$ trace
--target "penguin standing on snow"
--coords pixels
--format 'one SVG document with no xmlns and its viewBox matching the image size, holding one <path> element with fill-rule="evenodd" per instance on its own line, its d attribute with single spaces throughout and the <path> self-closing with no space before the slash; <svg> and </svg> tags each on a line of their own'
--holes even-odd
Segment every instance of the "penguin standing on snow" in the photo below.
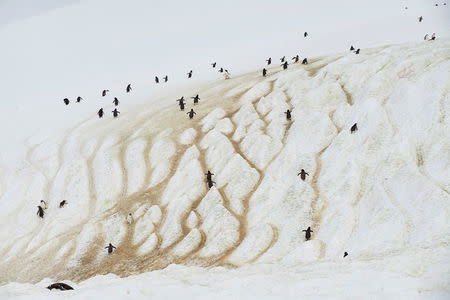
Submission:
<svg viewBox="0 0 450 300">
<path fill-rule="evenodd" d="M 198 94 L 194 97 L 190 97 L 194 100 L 194 104 L 198 104 L 198 102 L 200 99 Z"/>
<path fill-rule="evenodd" d="M 62 291 L 67 290 L 72 290 L 74 289 L 70 286 L 64 283 L 54 283 L 52 284 L 48 286 L 47 285 L 47 289 L 51 290 L 53 289 L 57 289 Z"/>
<path fill-rule="evenodd" d="M 267 71 L 264 67 L 262 72 L 263 76 L 264 77 L 265 77 L 267 73 Z"/>
<path fill-rule="evenodd" d="M 190 70 L 187 74 L 189 79 L 190 78 L 192 77 L 192 72 L 194 71 Z"/>
<path fill-rule="evenodd" d="M 214 69 L 216 66 L 216 62 L 215 62 L 211 64 Z"/>
<path fill-rule="evenodd" d="M 348 254 L 347 252 L 344 252 L 344 257 L 343 255 L 344 258 L 349 255 Z"/>
<path fill-rule="evenodd" d="M 220 73 L 223 73 L 224 71 L 225 70 L 221 67 L 219 70 Z"/>
<path fill-rule="evenodd" d="M 116 107 L 112 112 L 115 119 L 116 118 L 118 117 L 118 113 L 119 115 L 120 113 L 117 109 Z"/>
<path fill-rule="evenodd" d="M 164 82 L 168 82 L 168 76 L 167 74 L 164 78 L 163 76 Z"/>
<path fill-rule="evenodd" d="M 65 105 L 69 105 L 70 102 L 68 98 L 64 98 L 63 100 L 65 104 Z"/>
<path fill-rule="evenodd" d="M 420 23 L 421 21 L 422 23 L 423 18 L 421 15 L 418 19 Z"/>
<path fill-rule="evenodd" d="M 78 96 L 76 102 L 79 103 L 81 102 L 82 99 L 83 101 L 82 97 Z"/>
<path fill-rule="evenodd" d="M 60 202 L 59 207 L 62 208 L 68 203 L 66 202 L 68 201 L 64 200 Z"/>
<path fill-rule="evenodd" d="M 360 52 L 360 48 L 358 48 L 355 52 L 355 54 L 359 54 Z"/>
<path fill-rule="evenodd" d="M 102 97 L 106 96 L 107 92 L 109 92 L 109 90 L 103 90 L 102 93 Z"/>
<path fill-rule="evenodd" d="M 111 254 L 116 247 L 114 246 L 110 243 L 109 244 L 106 248 L 105 246 L 105 249 L 108 249 L 108 254 Z"/>
<path fill-rule="evenodd" d="M 433 33 L 430 40 L 435 40 L 436 36 L 435 38 L 435 33 Z"/>
<path fill-rule="evenodd" d="M 181 107 L 182 103 L 184 106 L 184 96 L 180 97 L 182 98 L 176 100 Z"/>
<path fill-rule="evenodd" d="M 294 60 L 294 63 L 297 63 L 299 60 L 299 55 L 297 55 L 293 57 L 292 60 Z"/>
<path fill-rule="evenodd" d="M 281 59 L 280 57 L 280 61 L 282 62 L 285 62 L 285 57 L 284 55 Z"/>
<path fill-rule="evenodd" d="M 155 82 L 158 83 L 159 83 L 159 79 L 158 76 L 155 76 Z"/>
<path fill-rule="evenodd" d="M 193 115 L 196 114 L 192 108 L 187 114 L 188 114 L 190 119 L 191 119 L 195 116 Z"/>
<path fill-rule="evenodd" d="M 280 65 L 284 68 L 282 69 L 286 70 L 288 68 L 288 64 L 286 60 L 283 64 Z"/>
<path fill-rule="evenodd" d="M 354 51 L 355 50 L 353 46 L 354 45 L 351 45 L 350 50 L 350 51 Z"/>
<path fill-rule="evenodd" d="M 37 206 L 38 208 L 37 215 L 41 218 L 43 218 L 44 214 L 44 210 L 41 206 Z"/>
<path fill-rule="evenodd" d="M 116 106 L 118 106 L 119 102 L 120 101 L 116 98 L 118 97 L 115 97 L 112 103 Z"/>
<path fill-rule="evenodd" d="M 291 112 L 288 108 L 286 112 L 285 112 L 287 120 L 291 120 Z"/>
<path fill-rule="evenodd" d="M 271 57 L 269 57 L 266 61 L 268 66 L 269 65 L 271 64 Z"/>
<path fill-rule="evenodd" d="M 128 84 L 126 88 L 126 92 L 128 93 L 132 90 L 131 85 L 132 84 Z"/>
<path fill-rule="evenodd" d="M 356 123 L 353 125 L 352 126 L 350 130 L 351 133 L 353 133 L 357 131 L 358 130 L 357 125 L 357 123 Z"/>
<path fill-rule="evenodd" d="M 304 58 L 302 61 L 303 66 L 304 65 L 308 64 L 307 58 Z"/>
<path fill-rule="evenodd" d="M 212 181 L 212 175 L 214 175 L 214 173 L 212 173 L 208 170 L 207 174 L 206 172 L 205 174 L 207 178 L 207 181 Z"/>
<path fill-rule="evenodd" d="M 311 232 L 313 232 L 309 226 L 307 229 L 308 230 L 303 230 L 301 231 L 305 232 L 305 239 L 308 240 L 311 238 Z"/>
<path fill-rule="evenodd" d="M 102 118 L 104 114 L 103 109 L 102 107 L 97 113 L 100 119 L 101 118 Z"/>
<path fill-rule="evenodd" d="M 304 36 L 305 38 L 309 35 L 308 34 L 307 32 L 304 32 Z"/>
<path fill-rule="evenodd" d="M 303 169 L 302 168 L 300 174 L 299 172 L 297 176 L 298 176 L 300 175 L 302 180 L 305 181 L 306 177 L 307 174 L 309 177 L 309 174 Z"/>
</svg>

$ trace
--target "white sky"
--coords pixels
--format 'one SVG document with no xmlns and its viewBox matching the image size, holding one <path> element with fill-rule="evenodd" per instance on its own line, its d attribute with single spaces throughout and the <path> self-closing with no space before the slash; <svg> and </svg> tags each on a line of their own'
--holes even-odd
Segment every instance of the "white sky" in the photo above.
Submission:
<svg viewBox="0 0 450 300">
<path fill-rule="evenodd" d="M 0 119 L 1 148 L 10 148 L 15 151 L 25 138 L 38 132 L 43 136 L 76 123 L 88 116 L 94 116 L 102 101 L 98 95 L 102 89 L 122 89 L 130 81 L 135 87 L 135 92 L 146 99 L 153 93 L 167 91 L 186 81 L 184 73 L 194 68 L 194 82 L 219 78 L 218 74 L 209 70 L 209 63 L 215 61 L 229 69 L 232 74 L 262 68 L 267 57 L 272 56 L 275 62 L 283 55 L 309 57 L 347 50 L 351 44 L 361 48 L 407 41 L 421 41 L 425 34 L 435 32 L 440 37 L 449 35 L 450 17 L 448 6 L 434 6 L 435 1 L 394 1 L 390 0 L 368 1 L 353 0 L 343 1 L 263 1 L 259 0 L 241 1 L 234 0 L 222 1 L 196 0 L 185 1 L 105 0 L 28 0 L 0 0 L 0 103 L 4 117 Z M 79 95 L 89 100 L 83 107 L 65 108 L 61 100 L 67 96 L 72 100 Z M 153 85 L 154 75 L 168 74 L 172 85 L 158 86 Z M 306 30 L 311 35 L 305 40 L 302 35 Z M 422 14 L 425 20 L 420 24 L 417 19 Z"/>
</svg>

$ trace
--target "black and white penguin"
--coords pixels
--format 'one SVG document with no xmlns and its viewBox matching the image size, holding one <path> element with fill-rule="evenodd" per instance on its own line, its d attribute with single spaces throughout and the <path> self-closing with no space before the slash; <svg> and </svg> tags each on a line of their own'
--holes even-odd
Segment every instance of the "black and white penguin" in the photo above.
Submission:
<svg viewBox="0 0 450 300">
<path fill-rule="evenodd" d="M 344 257 L 343 255 L 344 258 L 349 255 L 348 254 L 347 252 L 344 252 Z"/>
<path fill-rule="evenodd" d="M 104 114 L 103 108 L 101 108 L 97 113 L 100 119 L 101 118 L 102 118 Z"/>
<path fill-rule="evenodd" d="M 187 114 L 188 114 L 190 119 L 191 119 L 195 116 L 193 115 L 196 114 L 192 108 Z"/>
<path fill-rule="evenodd" d="M 103 90 L 102 93 L 102 97 L 106 96 L 107 92 L 109 92 L 109 90 Z"/>
<path fill-rule="evenodd" d="M 418 19 L 420 23 L 421 21 L 422 23 L 423 18 L 421 15 Z"/>
<path fill-rule="evenodd" d="M 297 55 L 293 57 L 292 60 L 294 60 L 294 63 L 297 63 L 299 60 L 299 55 Z"/>
<path fill-rule="evenodd" d="M 284 112 L 286 115 L 287 120 L 291 120 L 291 112 L 288 108 L 286 112 Z"/>
<path fill-rule="evenodd" d="M 64 98 L 63 100 L 65 105 L 69 105 L 70 102 L 68 98 Z"/>
<path fill-rule="evenodd" d="M 82 97 L 78 96 L 76 102 L 79 103 L 81 102 L 82 99 L 83 101 Z"/>
<path fill-rule="evenodd" d="M 309 35 L 308 34 L 307 32 L 304 32 L 304 36 L 305 38 Z"/>
<path fill-rule="evenodd" d="M 215 183 L 214 181 L 210 180 L 208 181 L 207 182 L 209 190 Z"/>
<path fill-rule="evenodd" d="M 264 67 L 262 72 L 263 76 L 264 77 L 265 77 L 267 73 L 267 71 Z"/>
<path fill-rule="evenodd" d="M 360 52 L 360 48 L 358 48 L 355 52 L 355 54 L 359 54 Z"/>
<path fill-rule="evenodd" d="M 205 174 L 207 178 L 207 181 L 212 181 L 212 175 L 214 175 L 214 173 L 212 173 L 208 170 L 207 174 L 206 172 Z"/>
<path fill-rule="evenodd" d="M 357 131 L 358 130 L 357 123 L 356 123 L 353 125 L 352 126 L 350 130 L 351 133 L 353 133 Z"/>
<path fill-rule="evenodd" d="M 46 202 L 47 201 L 41 200 L 40 203 L 41 203 L 41 207 L 45 210 L 49 207 L 48 206 Z"/>
<path fill-rule="evenodd" d="M 126 88 L 126 92 L 128 93 L 132 90 L 131 85 L 132 84 L 128 84 Z"/>
<path fill-rule="evenodd" d="M 37 215 L 41 218 L 43 218 L 44 214 L 44 210 L 41 206 L 37 206 L 38 208 Z"/>
<path fill-rule="evenodd" d="M 214 69 L 216 66 L 216 62 L 215 62 L 211 64 Z"/>
<path fill-rule="evenodd" d="M 168 82 L 168 76 L 167 74 L 164 78 L 163 76 L 164 82 Z"/>
<path fill-rule="evenodd" d="M 307 58 L 304 58 L 302 61 L 303 66 L 304 65 L 308 64 L 308 62 Z"/>
<path fill-rule="evenodd" d="M 282 62 L 285 62 L 285 57 L 284 55 L 281 59 L 280 57 L 280 61 Z"/>
<path fill-rule="evenodd" d="M 119 102 L 120 101 L 116 98 L 118 97 L 115 97 L 112 103 L 116 106 L 118 106 Z"/>
<path fill-rule="evenodd" d="M 354 45 L 351 45 L 350 50 L 350 51 L 354 51 L 355 50 L 353 46 Z"/>
<path fill-rule="evenodd" d="M 117 115 L 121 113 L 117 110 L 117 109 L 116 107 L 112 112 L 113 113 L 113 117 L 116 118 L 119 116 Z"/>
<path fill-rule="evenodd" d="M 190 70 L 187 74 L 189 79 L 190 78 L 192 77 L 192 72 L 194 71 Z"/>
<path fill-rule="evenodd" d="M 67 200 L 64 200 L 60 202 L 59 207 L 62 208 L 67 204 Z"/>
<path fill-rule="evenodd" d="M 105 246 L 105 249 L 108 249 L 108 254 L 111 254 L 116 247 L 114 246 L 110 243 L 109 244 L 106 248 Z"/>
<path fill-rule="evenodd" d="M 280 65 L 284 68 L 282 69 L 286 70 L 288 68 L 288 64 L 286 60 L 283 64 Z"/>
<path fill-rule="evenodd" d="M 198 104 L 198 102 L 200 99 L 199 95 L 198 94 L 194 97 L 190 97 L 194 100 L 194 104 Z"/>
<path fill-rule="evenodd" d="M 64 283 L 54 283 L 52 284 L 48 286 L 47 285 L 47 289 L 51 290 L 53 289 L 57 289 L 62 291 L 67 290 L 72 290 L 74 289 L 70 286 Z"/>
<path fill-rule="evenodd" d="M 159 79 L 158 76 L 155 76 L 155 82 L 158 83 L 159 83 Z"/>
<path fill-rule="evenodd" d="M 308 230 L 303 230 L 301 231 L 305 232 L 305 239 L 308 240 L 311 238 L 311 232 L 313 232 L 309 226 L 307 229 Z"/>
<path fill-rule="evenodd" d="M 304 169 L 303 170 L 302 168 L 300 174 L 299 172 L 297 176 L 301 175 L 300 176 L 303 181 L 306 179 L 306 175 L 310 176 L 309 175 Z"/>
<path fill-rule="evenodd" d="M 266 61 L 268 66 L 269 65 L 271 64 L 271 57 L 269 57 Z"/>
</svg>

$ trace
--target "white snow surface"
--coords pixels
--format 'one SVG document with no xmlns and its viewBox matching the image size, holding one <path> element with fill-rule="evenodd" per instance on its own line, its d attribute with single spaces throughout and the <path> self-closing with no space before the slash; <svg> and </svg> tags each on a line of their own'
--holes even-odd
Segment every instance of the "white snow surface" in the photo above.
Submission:
<svg viewBox="0 0 450 300">
<path fill-rule="evenodd" d="M 180 295 L 204 299 L 233 298 L 294 298 L 337 297 L 448 298 L 450 279 L 450 179 L 450 79 L 450 40 L 436 40 L 365 49 L 358 55 L 348 52 L 310 60 L 308 65 L 292 64 L 285 72 L 274 66 L 266 79 L 257 72 L 194 88 L 202 94 L 202 103 L 196 106 L 197 115 L 191 121 L 168 100 L 174 115 L 166 119 L 167 108 L 157 110 L 146 104 L 111 121 L 92 119 L 69 130 L 62 139 L 53 138 L 31 146 L 14 174 L 1 177 L 0 278 L 0 297 L 28 299 L 61 297 L 62 292 L 43 289 L 51 282 L 61 280 L 73 285 L 76 290 L 64 292 L 64 297 L 82 299 L 99 294 L 113 298 L 170 298 Z M 41 198 L 49 205 L 42 220 L 34 214 Z M 214 186 L 208 189 L 205 174 L 208 169 L 213 173 Z M 313 230 L 312 239 L 306 242 L 302 230 L 310 226 Z M 118 248 L 109 256 L 104 248 L 110 242 Z M 309 173 L 304 182 L 297 175 L 301 168 Z M 292 120 L 287 120 L 283 111 L 292 109 Z M 131 225 L 125 221 L 129 212 L 135 217 Z M 60 199 L 67 199 L 68 205 L 59 209 Z M 358 123 L 358 130 L 352 134 L 349 127 Z M 149 123 L 158 124 L 157 128 L 147 127 Z"/>
</svg>

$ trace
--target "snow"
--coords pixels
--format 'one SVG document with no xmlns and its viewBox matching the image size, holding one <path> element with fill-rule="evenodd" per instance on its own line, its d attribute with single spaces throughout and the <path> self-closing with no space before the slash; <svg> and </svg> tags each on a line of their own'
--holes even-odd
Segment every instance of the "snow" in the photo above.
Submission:
<svg viewBox="0 0 450 300">
<path fill-rule="evenodd" d="M 258 69 L 251 62 L 233 70 L 231 79 L 224 80 L 218 76 L 200 75 L 189 86 L 177 78 L 164 93 L 159 87 L 148 88 L 145 53 L 159 54 L 133 44 L 140 63 L 132 69 L 120 64 L 104 67 L 118 55 L 113 48 L 109 54 L 99 46 L 91 51 L 105 53 L 104 64 L 98 61 L 82 73 L 87 77 L 79 80 L 77 63 L 86 53 L 70 60 L 58 54 L 38 83 L 42 85 L 52 77 L 54 90 L 46 92 L 29 79 L 46 59 L 44 46 L 35 56 L 43 55 L 21 80 L 17 76 L 30 59 L 22 50 L 12 57 L 12 52 L 25 44 L 11 39 L 15 35 L 23 37 L 31 25 L 44 30 L 43 46 L 50 23 L 68 17 L 67 23 L 89 7 L 86 24 L 105 17 L 94 18 L 107 3 L 102 0 L 76 3 L 20 23 L 5 25 L 0 34 L 11 47 L 1 52 L 0 63 L 25 55 L 16 68 L 5 63 L 10 74 L 0 79 L 11 88 L 0 91 L 13 104 L 6 105 L 2 128 L 9 128 L 13 119 L 23 122 L 25 116 L 34 121 L 46 119 L 41 128 L 30 129 L 30 123 L 5 134 L 0 168 L 0 298 L 38 299 L 63 297 L 78 299 L 97 297 L 145 299 L 183 297 L 204 299 L 245 298 L 367 298 L 449 298 L 450 175 L 449 100 L 450 40 L 445 39 L 448 12 L 432 14 L 421 2 L 408 1 L 409 11 L 398 18 L 398 30 L 384 31 L 384 39 L 368 33 L 372 41 L 361 39 L 355 32 L 381 22 L 370 3 L 367 24 L 347 32 L 355 35 L 346 39 L 323 28 L 311 33 L 311 42 L 327 33 L 331 41 L 303 47 L 310 64 L 291 64 L 283 72 L 276 56 L 266 78 L 261 76 L 260 68 L 266 54 L 256 56 Z M 98 86 L 109 88 L 122 102 L 120 118 L 97 119 L 93 105 L 50 108 L 50 101 L 85 89 L 88 96 L 99 92 Z M 422 6 L 426 15 L 423 31 L 444 31 L 436 41 L 423 41 L 416 24 L 407 29 L 402 27 Z M 191 120 L 179 110 L 174 100 L 184 95 L 186 99 L 199 93 L 201 101 L 193 107 L 198 114 Z M 276 53 L 272 35 L 281 32 L 278 22 L 245 22 L 252 25 L 269 29 L 265 38 L 269 53 Z M 72 82 L 91 82 L 84 87 L 49 75 L 58 63 L 73 71 Z M 241 45 L 248 56 L 261 42 L 233 40 L 222 57 L 233 58 L 232 45 Z M 32 115 L 23 105 L 29 94 L 42 104 L 42 116 Z M 75 291 L 48 291 L 45 286 L 61 280 L 75 287 Z M 212 57 L 192 54 L 192 65 L 208 65 Z M 110 2 L 108 18 L 118 17 L 123 4 Z M 194 75 L 210 72 L 182 64 L 177 55 L 178 72 L 184 76 L 183 68 L 194 69 Z M 139 78 L 128 95 L 120 78 Z M 41 198 L 49 203 L 42 220 L 35 214 Z M 283 26 L 292 21 L 296 5 L 284 11 Z M 111 42 L 94 27 L 87 37 Z M 116 31 L 131 43 L 141 31 L 126 36 L 124 32 L 134 26 Z M 398 36 L 413 32 L 412 42 L 391 45 L 387 43 L 406 41 Z M 346 51 L 350 42 L 362 48 L 359 55 Z M 150 17 L 141 10 L 135 17 L 135 25 Z M 214 186 L 207 188 L 205 172 L 212 171 Z M 312 226 L 312 239 L 306 242 L 303 230 Z M 102 80 L 93 69 L 101 67 L 108 75 Z M 256 16 L 272 8 L 261 2 Z M 110 256 L 104 248 L 110 243 L 117 247 Z M 387 27 L 397 13 L 385 13 Z M 297 174 L 303 169 L 309 174 L 303 182 Z M 329 4 L 336 10 L 331 19 L 339 20 L 337 4 Z M 130 5 L 145 9 L 144 2 L 134 1 Z M 292 120 L 286 120 L 285 110 L 292 110 Z M 107 112 L 113 109 L 109 99 L 104 105 Z M 162 73 L 166 69 L 159 65 L 152 72 Z M 198 31 L 200 41 L 210 31 Z M 349 130 L 355 122 L 359 129 L 352 134 Z M 61 209 L 59 204 L 64 198 L 69 203 Z M 134 221 L 127 224 L 128 213 L 132 213 Z M 315 5 L 302 8 L 313 13 Z M 53 118 L 45 110 L 62 115 Z M 338 46 L 326 47 L 340 38 Z M 113 41 L 123 50 L 124 42 Z M 60 43 L 74 45 L 64 38 Z M 285 53 L 294 49 L 284 45 Z M 382 42 L 384 46 L 367 48 Z M 25 90 L 17 84 L 29 84 Z M 65 24 L 61 30 L 73 27 Z"/>
</svg>

